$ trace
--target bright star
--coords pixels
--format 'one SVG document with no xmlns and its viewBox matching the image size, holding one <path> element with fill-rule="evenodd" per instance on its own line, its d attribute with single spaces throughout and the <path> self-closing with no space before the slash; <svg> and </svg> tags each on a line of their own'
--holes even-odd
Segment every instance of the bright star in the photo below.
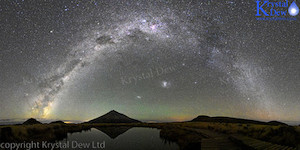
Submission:
<svg viewBox="0 0 300 150">
<path fill-rule="evenodd" d="M 171 84 L 171 83 L 166 81 L 162 81 L 161 84 L 162 87 L 165 88 L 169 88 Z"/>
<path fill-rule="evenodd" d="M 154 24 L 155 25 L 150 26 L 151 29 L 154 30 L 158 27 Z"/>
</svg>

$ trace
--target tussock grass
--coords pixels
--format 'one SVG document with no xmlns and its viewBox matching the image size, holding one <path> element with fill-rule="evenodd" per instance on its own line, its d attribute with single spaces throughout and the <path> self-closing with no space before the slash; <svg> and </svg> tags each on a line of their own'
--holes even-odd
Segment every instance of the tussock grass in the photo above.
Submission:
<svg viewBox="0 0 300 150">
<path fill-rule="evenodd" d="M 177 123 L 177 125 L 184 127 L 197 128 L 208 129 L 213 131 L 222 133 L 227 134 L 240 134 L 248 136 L 257 139 L 269 142 L 276 144 L 291 146 L 295 147 L 296 145 L 300 143 L 300 133 L 299 135 L 300 128 L 296 127 L 281 125 L 276 126 L 270 125 L 247 124 L 233 123 L 228 123 L 206 122 L 187 122 L 185 123 Z"/>
<path fill-rule="evenodd" d="M 80 132 L 84 130 L 89 130 L 91 127 L 87 125 L 80 125 L 70 124 L 66 125 L 62 124 L 36 124 L 34 125 L 24 125 L 4 126 L 0 127 L 1 131 L 0 135 L 1 135 L 1 140 L 4 141 L 15 141 L 13 142 L 22 141 L 52 141 L 61 140 L 67 137 L 67 133 Z M 3 135 L 2 133 L 6 132 Z"/>
</svg>

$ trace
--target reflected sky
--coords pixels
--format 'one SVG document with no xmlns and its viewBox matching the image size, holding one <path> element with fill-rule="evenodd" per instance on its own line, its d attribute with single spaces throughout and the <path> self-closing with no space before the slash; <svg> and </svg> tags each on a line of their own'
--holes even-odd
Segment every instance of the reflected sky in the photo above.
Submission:
<svg viewBox="0 0 300 150">
<path fill-rule="evenodd" d="M 114 138 L 114 139 L 102 132 L 92 127 L 91 131 L 81 132 L 83 133 L 78 133 L 68 134 L 68 138 L 60 142 L 65 142 L 69 141 L 71 146 L 72 141 L 73 142 L 78 143 L 93 143 L 91 142 L 98 143 L 96 142 L 103 143 L 104 140 L 105 142 L 105 149 L 110 149 L 119 150 L 130 149 L 135 150 L 133 149 L 154 150 L 152 149 L 160 150 L 164 150 L 168 149 L 170 150 L 174 149 L 179 149 L 179 147 L 174 143 L 169 142 L 167 143 L 160 138 L 159 134 L 160 130 L 156 129 L 144 128 L 134 128 L 130 129 L 126 132 Z"/>
</svg>

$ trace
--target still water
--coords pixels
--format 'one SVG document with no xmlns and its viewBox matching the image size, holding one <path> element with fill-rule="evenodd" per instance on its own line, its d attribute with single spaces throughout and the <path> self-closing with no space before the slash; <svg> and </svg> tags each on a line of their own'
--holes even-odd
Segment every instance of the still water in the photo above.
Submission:
<svg viewBox="0 0 300 150">
<path fill-rule="evenodd" d="M 68 137 L 62 141 L 59 142 L 66 143 L 67 147 L 61 149 L 88 149 L 93 150 L 97 149 L 116 150 L 178 150 L 179 148 L 176 143 L 166 141 L 160 138 L 159 134 L 160 130 L 156 129 L 146 128 L 142 128 L 134 127 L 136 128 L 120 127 L 116 128 L 116 127 L 104 127 L 100 128 L 92 128 L 91 130 L 78 133 L 68 134 Z"/>
</svg>

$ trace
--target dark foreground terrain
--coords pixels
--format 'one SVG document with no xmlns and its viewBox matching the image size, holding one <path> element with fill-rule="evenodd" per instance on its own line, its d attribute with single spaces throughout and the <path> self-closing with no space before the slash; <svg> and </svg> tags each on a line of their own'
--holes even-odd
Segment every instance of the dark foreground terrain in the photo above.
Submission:
<svg viewBox="0 0 300 150">
<path fill-rule="evenodd" d="M 80 132 L 94 128 L 98 129 L 106 133 L 111 133 L 110 136 L 115 138 L 118 134 L 122 134 L 132 127 L 143 127 L 160 129 L 160 137 L 165 140 L 168 141 L 176 142 L 182 150 L 187 149 L 289 149 L 294 150 L 299 149 L 300 143 L 300 126 L 276 125 L 248 124 L 236 123 L 201 122 L 168 123 L 112 123 L 92 124 L 88 123 L 78 124 L 65 124 L 62 122 L 53 122 L 55 123 L 47 124 L 16 125 L 6 126 L 0 126 L 0 137 L 1 143 L 7 142 L 42 141 L 55 142 L 67 138 L 68 133 Z"/>
</svg>

